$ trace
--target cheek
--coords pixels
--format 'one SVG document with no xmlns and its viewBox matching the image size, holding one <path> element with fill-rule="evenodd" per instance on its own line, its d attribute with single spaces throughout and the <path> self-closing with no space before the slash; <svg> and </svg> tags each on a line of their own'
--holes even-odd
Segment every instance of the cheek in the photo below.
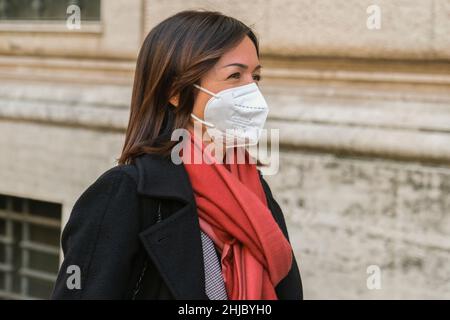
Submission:
<svg viewBox="0 0 450 320">
<path fill-rule="evenodd" d="M 204 113 L 205 107 L 209 99 L 210 98 L 202 94 L 199 94 L 194 102 L 193 113 L 203 119 L 204 117 Z"/>
</svg>

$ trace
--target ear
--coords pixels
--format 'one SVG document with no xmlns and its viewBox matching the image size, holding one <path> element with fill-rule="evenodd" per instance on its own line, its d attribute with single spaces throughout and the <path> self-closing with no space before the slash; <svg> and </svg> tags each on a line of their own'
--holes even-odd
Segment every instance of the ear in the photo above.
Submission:
<svg viewBox="0 0 450 320">
<path fill-rule="evenodd" d="M 169 99 L 169 101 L 173 106 L 178 107 L 179 101 L 179 94 L 178 94 L 174 96 L 171 96 L 173 97 Z"/>
</svg>

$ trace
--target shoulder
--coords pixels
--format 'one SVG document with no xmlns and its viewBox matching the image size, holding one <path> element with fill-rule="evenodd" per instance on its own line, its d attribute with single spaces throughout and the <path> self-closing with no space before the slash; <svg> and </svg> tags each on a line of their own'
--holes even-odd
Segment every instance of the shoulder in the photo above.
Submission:
<svg viewBox="0 0 450 320">
<path fill-rule="evenodd" d="M 105 171 L 101 174 L 98 177 L 92 184 L 101 184 L 106 182 L 110 182 L 114 180 L 127 180 L 132 183 L 137 184 L 138 180 L 138 172 L 136 166 L 131 164 L 124 165 L 117 165 Z"/>
<path fill-rule="evenodd" d="M 257 172 L 259 177 L 259 180 L 260 182 L 266 197 L 267 201 L 269 201 L 271 196 L 271 192 L 270 188 L 267 183 L 263 177 L 262 173 L 261 173 L 260 169 L 257 168 Z"/>
<path fill-rule="evenodd" d="M 113 220 L 117 216 L 123 216 L 132 215 L 129 209 L 137 207 L 138 200 L 137 189 L 137 172 L 133 165 L 118 165 L 107 170 L 102 173 L 92 182 L 88 185 L 75 202 L 66 227 L 68 233 L 73 228 L 93 222 L 98 225 L 106 221 Z"/>
<path fill-rule="evenodd" d="M 265 193 L 268 201 L 270 201 L 274 200 L 273 197 L 273 195 L 270 187 L 266 180 L 265 180 L 261 171 L 259 170 L 261 169 L 257 169 L 260 180 Z"/>
<path fill-rule="evenodd" d="M 101 173 L 88 184 L 81 194 L 75 205 L 83 204 L 92 200 L 99 205 L 101 205 L 103 200 L 109 200 L 122 192 L 131 196 L 133 191 L 137 191 L 138 175 L 135 165 L 117 165 L 106 170 Z"/>
<path fill-rule="evenodd" d="M 53 297 L 122 297 L 127 284 L 125 275 L 129 274 L 132 269 L 132 262 L 139 249 L 139 239 L 138 234 L 141 229 L 141 221 L 139 201 L 135 179 L 136 173 L 132 166 L 126 166 L 120 165 L 104 171 L 77 199 L 62 233 L 61 241 L 64 257 L 63 265 L 59 274 Z M 84 291 L 72 292 L 66 288 L 67 274 L 65 270 L 72 265 L 79 266 L 81 274 Z"/>
<path fill-rule="evenodd" d="M 276 222 L 277 222 L 286 238 L 287 238 L 289 242 L 289 235 L 283 211 L 278 203 L 275 198 L 268 183 L 267 183 L 259 169 L 258 170 L 258 171 L 263 188 L 266 195 L 267 200 L 269 208 Z"/>
</svg>

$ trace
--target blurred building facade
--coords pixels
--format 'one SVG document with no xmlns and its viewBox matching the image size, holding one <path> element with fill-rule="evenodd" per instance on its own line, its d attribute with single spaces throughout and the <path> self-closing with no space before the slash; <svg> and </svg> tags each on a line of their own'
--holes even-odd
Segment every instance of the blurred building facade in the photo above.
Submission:
<svg viewBox="0 0 450 320">
<path fill-rule="evenodd" d="M 114 165 L 122 146 L 126 126 L 136 57 L 143 39 L 152 26 L 176 12 L 187 9 L 205 9 L 222 11 L 253 26 L 261 41 L 263 73 L 262 90 L 271 106 L 267 128 L 279 128 L 281 140 L 279 174 L 266 177 L 286 216 L 291 240 L 301 269 L 305 298 L 371 299 L 450 298 L 450 0 L 359 0 L 337 1 L 327 0 L 231 1 L 126 0 L 68 1 L 64 6 L 56 5 L 64 1 L 0 1 L 0 236 L 0 296 L 7 298 L 47 297 L 61 257 L 58 246 L 59 234 L 77 198 L 102 172 Z M 71 4 L 80 6 L 82 14 L 81 29 L 67 29 L 65 8 Z M 379 14 L 380 29 L 370 28 L 371 20 Z"/>
</svg>

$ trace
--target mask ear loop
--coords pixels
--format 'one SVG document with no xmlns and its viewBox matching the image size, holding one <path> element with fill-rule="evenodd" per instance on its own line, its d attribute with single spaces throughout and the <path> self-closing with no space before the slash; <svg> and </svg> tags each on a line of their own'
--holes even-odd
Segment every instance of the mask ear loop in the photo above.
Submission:
<svg viewBox="0 0 450 320">
<path fill-rule="evenodd" d="M 208 127 L 212 128 L 216 127 L 211 123 L 207 122 L 201 119 L 192 113 L 191 112 L 191 117 Z"/>
<path fill-rule="evenodd" d="M 220 96 L 200 86 L 196 84 L 193 85 L 193 86 L 206 93 L 218 99 L 220 99 Z"/>
<path fill-rule="evenodd" d="M 192 113 L 191 112 L 191 117 L 208 127 L 213 128 L 215 127 L 215 125 L 211 123 L 201 119 Z M 216 98 L 220 99 L 221 98 L 217 95 L 206 89 L 201 87 L 196 84 L 192 85 L 202 91 L 206 92 L 207 94 L 211 95 Z"/>
</svg>

